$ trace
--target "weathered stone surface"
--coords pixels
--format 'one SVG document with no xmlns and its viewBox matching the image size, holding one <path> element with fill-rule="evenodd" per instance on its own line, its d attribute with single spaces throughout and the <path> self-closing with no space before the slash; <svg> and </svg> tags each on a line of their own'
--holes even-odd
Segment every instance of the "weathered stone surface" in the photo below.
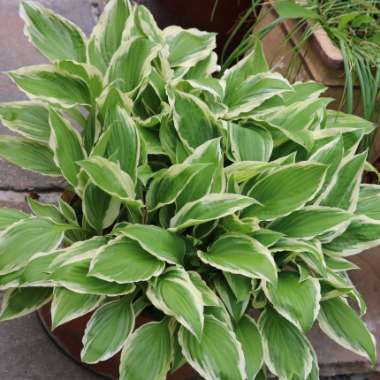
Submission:
<svg viewBox="0 0 380 380">
<path fill-rule="evenodd" d="M 360 268 L 360 270 L 351 272 L 350 277 L 367 303 L 368 309 L 365 320 L 371 332 L 375 335 L 378 347 L 380 347 L 380 275 L 380 247 L 376 247 L 352 258 L 352 261 L 356 263 Z M 380 373 L 380 362 L 379 358 L 375 368 L 372 368 L 370 364 L 363 358 L 352 353 L 342 348 L 333 342 L 328 338 L 318 329 L 314 329 L 310 335 L 314 346 L 318 354 L 322 376 L 333 376 L 341 374 L 360 374 L 374 372 Z"/>
<path fill-rule="evenodd" d="M 45 62 L 45 60 L 33 46 L 28 41 L 23 32 L 23 22 L 20 18 L 18 12 L 20 0 L 0 0 L 0 71 L 12 70 L 24 66 L 38 64 Z M 43 189 L 58 188 L 62 187 L 63 180 L 31 173 L 18 168 L 1 160 L 0 163 L 0 189 L 29 190 L 35 188 Z M 40 2 L 79 25 L 88 34 L 90 33 L 94 22 L 93 9 L 89 1 L 85 0 L 40 0 Z M 25 97 L 5 75 L 0 75 L 0 102 L 24 99 Z M 0 134 L 10 133 L 0 125 Z"/>
</svg>

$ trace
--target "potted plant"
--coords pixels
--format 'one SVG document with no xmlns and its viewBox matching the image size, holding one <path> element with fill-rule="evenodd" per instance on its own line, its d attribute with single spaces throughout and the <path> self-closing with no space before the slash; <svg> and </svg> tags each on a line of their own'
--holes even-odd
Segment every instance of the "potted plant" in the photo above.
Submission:
<svg viewBox="0 0 380 380">
<path fill-rule="evenodd" d="M 291 84 L 279 74 L 269 71 L 259 44 L 249 55 L 218 78 L 214 34 L 172 26 L 160 31 L 146 7 L 132 5 L 126 0 L 112 0 L 88 40 L 74 24 L 33 2 L 23 2 L 21 12 L 29 40 L 53 63 L 17 69 L 8 74 L 31 100 L 1 104 L 1 122 L 20 136 L 0 136 L 0 155 L 18 166 L 47 175 L 66 177 L 69 192 L 55 205 L 28 199 L 32 215 L 12 209 L 0 209 L 0 287 L 6 291 L 0 314 L 1 321 L 15 318 L 50 305 L 52 331 L 85 315 L 87 325 L 70 324 L 74 335 L 82 334 L 81 361 L 91 364 L 107 361 L 121 351 L 119 379 L 163 380 L 187 363 L 205 379 L 251 380 L 268 370 L 281 379 L 319 379 L 317 357 L 306 334 L 316 322 L 332 340 L 376 363 L 375 341 L 362 320 L 366 305 L 346 273 L 356 268 L 347 257 L 380 243 L 379 186 L 361 184 L 367 153 L 356 153 L 360 140 L 374 129 L 372 124 L 355 116 L 325 109 L 329 100 L 319 97 L 325 88 L 314 82 Z"/>
</svg>

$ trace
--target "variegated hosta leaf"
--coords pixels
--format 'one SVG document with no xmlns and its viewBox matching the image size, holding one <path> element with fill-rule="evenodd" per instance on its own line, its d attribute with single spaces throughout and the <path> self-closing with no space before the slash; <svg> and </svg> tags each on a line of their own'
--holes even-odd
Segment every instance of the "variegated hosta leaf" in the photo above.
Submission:
<svg viewBox="0 0 380 380">
<path fill-rule="evenodd" d="M 118 227 L 116 232 L 125 236 L 138 242 L 143 249 L 159 259 L 167 262 L 171 264 L 175 264 L 182 265 L 186 250 L 186 243 L 183 238 L 162 228 L 153 225 L 131 224 L 127 224 L 126 226 Z"/>
<path fill-rule="evenodd" d="M 146 196 L 147 207 L 153 210 L 174 202 L 178 196 L 183 192 L 190 180 L 205 168 L 206 164 L 178 164 L 170 166 L 168 169 L 164 169 L 156 175 L 150 186 Z"/>
<path fill-rule="evenodd" d="M 122 36 L 126 26 L 126 22 L 131 13 L 131 6 L 128 0 L 110 0 L 107 4 L 97 24 L 94 28 L 88 42 L 88 49 L 87 53 L 89 62 L 105 73 L 114 54 L 118 49 L 122 41 Z"/>
<path fill-rule="evenodd" d="M 328 207 L 308 206 L 310 207 L 305 207 L 301 210 L 298 210 L 282 218 L 276 220 L 270 224 L 270 229 L 280 232 L 287 236 L 294 238 L 312 238 L 323 233 L 333 230 L 337 230 L 341 225 L 353 216 L 349 213 L 337 208 Z"/>
<path fill-rule="evenodd" d="M 19 101 L 17 102 L 0 103 L 0 119 L 3 125 L 9 129 L 22 135 L 25 137 L 44 143 L 48 142 L 50 135 L 50 128 L 48 120 L 48 109 L 44 104 L 37 101 Z"/>
<path fill-rule="evenodd" d="M 233 332 L 229 328 L 226 324 L 218 320 L 212 316 L 206 315 L 205 320 L 204 329 L 201 340 L 197 340 L 187 329 L 181 327 L 178 334 L 179 343 L 182 348 L 182 352 L 189 363 L 200 375 L 206 379 L 214 380 L 225 379 L 243 380 L 246 379 L 244 354 L 240 343 Z"/>
<path fill-rule="evenodd" d="M 121 284 L 113 282 L 109 282 L 108 280 L 95 277 L 89 272 L 90 267 L 91 257 L 87 258 L 88 257 L 82 258 L 78 257 L 68 261 L 54 271 L 49 277 L 53 281 L 56 286 L 62 286 L 74 292 L 85 294 L 116 296 L 132 293 L 135 289 L 134 284 Z M 92 252 L 90 256 L 95 256 L 96 252 Z"/>
<path fill-rule="evenodd" d="M 216 306 L 220 305 L 220 302 L 216 294 L 210 288 L 198 273 L 194 271 L 188 271 L 188 274 L 191 280 L 194 285 L 198 290 L 201 293 L 204 306 Z"/>
<path fill-rule="evenodd" d="M 58 224 L 66 222 L 64 217 L 58 209 L 53 205 L 47 203 L 43 203 L 36 200 L 28 196 L 27 201 L 28 205 L 34 215 L 41 217 L 44 217 L 49 218 L 54 222 Z"/>
<path fill-rule="evenodd" d="M 174 347 L 172 327 L 169 324 L 168 320 L 165 319 L 160 322 L 153 322 L 147 323 L 138 328 L 126 341 L 121 355 L 119 371 L 120 373 L 120 380 L 134 380 L 138 378 L 146 380 L 165 380 L 171 364 L 174 354 Z"/>
<path fill-rule="evenodd" d="M 87 363 L 95 363 L 109 359 L 115 354 L 121 350 L 126 339 L 134 328 L 135 316 L 131 301 L 126 296 L 117 300 L 108 302 L 95 311 L 87 324 L 83 339 L 83 348 L 81 352 L 81 360 Z"/>
<path fill-rule="evenodd" d="M 50 274 L 49 267 L 52 262 L 56 256 L 57 251 L 53 251 L 49 253 L 40 252 L 34 255 L 31 260 L 27 263 L 26 267 L 22 269 L 18 277 L 19 285 L 23 287 L 53 287 L 54 285 L 53 281 L 50 280 Z"/>
<path fill-rule="evenodd" d="M 299 329 L 286 319 L 281 316 L 271 308 L 267 308 L 260 316 L 259 325 L 263 340 L 264 354 L 265 363 L 271 372 L 281 380 L 296 379 L 307 379 L 312 369 L 313 355 L 310 348 L 310 344 L 307 339 Z"/>
<path fill-rule="evenodd" d="M 238 301 L 241 301 L 245 300 L 250 297 L 252 285 L 251 284 L 252 280 L 248 277 L 237 274 L 233 274 L 229 272 L 224 272 L 226 273 L 223 273 L 226 280 L 228 284 L 234 295 Z"/>
<path fill-rule="evenodd" d="M 194 28 L 188 29 L 183 29 L 177 26 L 170 26 L 163 30 L 165 40 L 169 47 L 169 57 L 168 57 L 171 67 L 180 67 L 191 68 L 197 63 L 207 58 L 216 47 L 216 35 L 213 33 L 203 32 Z"/>
<path fill-rule="evenodd" d="M 215 120 L 213 115 L 205 103 L 201 100 L 193 95 L 180 91 L 174 91 L 170 93 L 169 100 L 173 109 L 173 115 L 174 125 L 184 145 L 190 149 L 193 149 L 218 136 L 218 132 L 215 125 Z"/>
<path fill-rule="evenodd" d="M 78 185 L 78 180 L 77 176 L 79 172 L 80 168 L 76 162 L 80 161 L 86 158 L 86 154 L 82 144 L 82 140 L 78 132 L 57 112 L 50 108 L 49 113 L 49 122 L 51 129 L 51 134 L 49 144 L 54 154 L 54 158 L 56 165 L 60 168 L 63 175 L 74 188 Z"/>
<path fill-rule="evenodd" d="M 156 308 L 173 317 L 193 334 L 199 340 L 201 339 L 204 325 L 203 302 L 202 295 L 193 284 L 187 272 L 179 267 L 170 267 L 162 274 L 158 278 L 151 280 L 146 294 L 149 299 Z"/>
<path fill-rule="evenodd" d="M 223 277 L 219 276 L 213 282 L 214 286 L 228 313 L 232 317 L 234 321 L 238 322 L 246 311 L 250 300 L 250 294 L 241 301 L 237 300 L 226 281 Z"/>
<path fill-rule="evenodd" d="M 273 141 L 270 133 L 264 128 L 253 124 L 239 125 L 230 122 L 228 129 L 229 133 L 229 142 L 232 155 L 235 161 L 269 161 L 273 147 Z"/>
<path fill-rule="evenodd" d="M 267 297 L 270 301 L 277 312 L 301 329 L 306 332 L 310 330 L 314 323 L 318 315 L 320 298 L 321 298 L 319 280 L 313 278 L 309 278 L 301 282 L 299 276 L 294 272 L 279 272 L 277 285 L 273 285 L 269 283 L 264 286 L 264 291 Z"/>
<path fill-rule="evenodd" d="M 248 195 L 260 202 L 251 206 L 242 213 L 246 216 L 254 216 L 264 220 L 272 220 L 276 218 L 287 214 L 303 206 L 308 200 L 312 199 L 315 194 L 323 183 L 325 171 L 325 166 L 307 162 L 304 162 L 282 167 L 272 172 L 259 181 L 248 191 Z"/>
<path fill-rule="evenodd" d="M 319 162 L 319 163 L 327 165 L 327 169 L 324 183 L 319 193 L 323 193 L 333 178 L 343 158 L 344 148 L 343 139 L 340 135 L 339 137 L 326 144 L 324 144 L 313 152 L 309 159 L 311 161 Z"/>
<path fill-rule="evenodd" d="M 65 231 L 72 228 L 68 225 L 61 225 L 55 224 L 51 219 L 35 217 L 22 220 L 12 225 L 2 232 L 0 236 L 1 243 L 0 246 L 0 274 L 6 274 L 25 267 L 29 259 L 35 254 L 39 252 L 47 252 L 56 248 L 61 243 Z"/>
<path fill-rule="evenodd" d="M 92 311 L 99 306 L 99 304 L 103 301 L 103 297 L 95 295 L 81 294 L 73 292 L 64 288 L 54 287 L 53 299 L 51 307 L 52 329 L 54 329 L 63 324 L 80 317 Z"/>
<path fill-rule="evenodd" d="M 254 239 L 246 235 L 237 234 L 228 234 L 224 235 L 216 241 L 206 253 L 199 251 L 198 254 L 202 261 L 208 264 L 224 271 L 242 275 L 253 278 L 260 278 L 276 284 L 277 276 L 277 268 L 273 258 L 269 250 L 264 246 Z"/>
<path fill-rule="evenodd" d="M 223 217 L 232 214 L 249 206 L 257 202 L 252 198 L 236 194 L 223 193 L 221 194 L 209 194 L 196 201 L 188 203 L 177 212 L 170 222 L 170 227 L 174 230 L 179 230 Z"/>
<path fill-rule="evenodd" d="M 355 211 L 359 195 L 360 185 L 364 164 L 367 156 L 367 152 L 364 152 L 346 161 L 343 161 L 343 165 L 341 167 L 336 173 L 331 184 L 321 196 L 319 204 L 325 206 L 338 207 L 352 212 Z"/>
<path fill-rule="evenodd" d="M 355 213 L 359 215 L 365 215 L 372 219 L 380 220 L 380 187 L 374 184 L 373 190 L 373 194 L 367 194 L 363 188 L 360 190 L 359 201 L 358 199 L 357 207 Z"/>
<path fill-rule="evenodd" d="M 20 210 L 15 209 L 11 208 L 0 208 L 0 230 L 4 230 L 5 229 L 14 223 L 15 223 L 24 219 L 28 218 L 30 215 L 27 214 Z"/>
<path fill-rule="evenodd" d="M 377 246 L 380 242 L 380 221 L 368 218 L 365 215 L 354 217 L 346 230 L 332 241 L 324 246 L 325 249 L 332 254 L 338 256 L 348 256 L 356 254 L 364 250 Z"/>
<path fill-rule="evenodd" d="M 247 181 L 256 176 L 270 169 L 280 166 L 274 162 L 249 161 L 241 161 L 239 162 L 235 162 L 224 169 L 225 173 L 229 176 L 233 176 L 235 180 L 239 183 Z"/>
<path fill-rule="evenodd" d="M 232 92 L 241 86 L 248 77 L 261 73 L 269 71 L 269 66 L 267 65 L 261 43 L 257 42 L 251 52 L 244 58 L 232 67 L 224 71 L 223 79 L 226 83 L 226 93 Z"/>
<path fill-rule="evenodd" d="M 87 254 L 89 258 L 90 257 L 94 256 L 94 253 L 98 247 L 99 248 L 107 243 L 107 239 L 103 236 L 97 236 L 90 239 L 82 241 L 78 241 L 67 247 L 54 251 L 54 258 L 50 264 L 48 272 L 53 272 L 64 264 L 69 263 L 79 257 L 82 257 Z"/>
<path fill-rule="evenodd" d="M 52 290 L 49 288 L 16 288 L 14 289 L 9 289 L 3 296 L 2 304 L 0 312 L 0 321 L 3 321 L 12 319 L 17 318 L 30 313 L 38 309 L 48 302 L 51 298 Z"/>
<path fill-rule="evenodd" d="M 254 319 L 247 315 L 244 315 L 241 319 L 236 325 L 235 330 L 236 335 L 242 346 L 243 351 L 245 359 L 247 379 L 250 380 L 254 380 L 256 377 L 263 364 L 263 353 L 262 340 L 260 332 L 258 328 Z"/>
<path fill-rule="evenodd" d="M 64 106 L 73 106 L 78 104 L 83 105 L 89 105 L 91 101 L 91 97 L 90 92 L 85 82 L 80 78 L 70 75 L 62 73 L 52 65 L 37 65 L 18 69 L 9 73 L 10 77 L 22 91 L 32 98 L 37 98 L 54 103 L 60 104 Z"/>
<path fill-rule="evenodd" d="M 121 169 L 131 176 L 134 182 L 136 182 L 137 169 L 140 159 L 140 139 L 138 131 L 134 121 L 125 109 L 118 106 L 109 110 L 106 116 L 106 123 L 109 123 L 109 127 L 112 126 L 112 131 L 108 140 L 107 151 L 107 155 L 112 161 L 121 163 L 120 164 Z"/>
<path fill-rule="evenodd" d="M 123 43 L 113 56 L 106 73 L 106 78 L 108 83 L 115 82 L 115 85 L 122 91 L 134 95 L 137 89 L 146 83 L 151 72 L 151 62 L 157 56 L 160 46 L 143 37 L 134 37 Z"/>
<path fill-rule="evenodd" d="M 86 38 L 83 32 L 74 24 L 61 16 L 54 13 L 50 10 L 33 1 L 23 1 L 20 7 L 20 14 L 25 23 L 24 33 L 39 51 L 51 61 L 70 59 L 83 63 L 86 59 Z"/>
<path fill-rule="evenodd" d="M 192 154 L 185 159 L 184 164 L 205 164 L 205 167 L 195 176 L 190 180 L 185 189 L 176 199 L 176 204 L 177 210 L 181 208 L 187 203 L 200 198 L 210 192 L 220 192 L 224 190 L 225 185 L 225 181 L 223 167 L 223 154 L 221 148 L 220 137 L 209 141 L 196 148 Z"/>
<path fill-rule="evenodd" d="M 82 207 L 84 215 L 89 224 L 97 231 L 101 231 L 114 223 L 120 212 L 121 203 L 119 199 L 113 197 L 91 183 L 88 183 L 84 189 Z"/>
<path fill-rule="evenodd" d="M 265 72 L 250 76 L 249 76 L 235 88 L 231 91 L 227 91 L 223 102 L 229 107 L 226 117 L 230 119 L 235 118 L 244 113 L 250 112 L 262 104 L 266 100 L 286 92 L 291 92 L 292 88 L 288 81 L 281 75 L 277 73 Z"/>
<path fill-rule="evenodd" d="M 320 241 L 317 239 L 307 240 L 307 241 L 299 239 L 285 238 L 281 238 L 270 248 L 272 252 L 280 252 L 284 251 L 293 252 L 297 252 L 299 257 L 310 267 L 316 272 L 324 276 L 326 273 L 326 265 Z"/>
<path fill-rule="evenodd" d="M 0 157 L 24 169 L 50 176 L 57 176 L 61 175 L 61 172 L 54 162 L 53 152 L 51 150 L 47 145 L 32 140 L 10 136 L 2 135 L 0 138 Z"/>
<path fill-rule="evenodd" d="M 158 276 L 165 269 L 165 264 L 149 253 L 142 248 L 139 243 L 126 237 L 122 237 L 112 241 L 98 251 L 91 264 L 90 270 L 89 274 L 105 281 L 113 281 L 120 284 L 125 284 L 148 280 L 154 276 Z"/>
<path fill-rule="evenodd" d="M 283 234 L 273 230 L 261 228 L 251 233 L 251 236 L 262 244 L 267 247 L 271 247 L 283 237 Z"/>
<path fill-rule="evenodd" d="M 366 326 L 353 309 L 349 306 L 347 302 L 340 298 L 334 298 L 321 302 L 321 309 L 319 317 L 319 324 L 323 332 L 340 345 L 360 355 L 366 357 L 374 366 L 377 359 L 375 338 L 368 330 Z"/>
<path fill-rule="evenodd" d="M 94 184 L 107 193 L 123 201 L 132 200 L 135 196 L 134 184 L 133 181 L 129 175 L 121 169 L 119 165 L 102 157 L 94 156 L 78 163 L 86 172 Z"/>
</svg>

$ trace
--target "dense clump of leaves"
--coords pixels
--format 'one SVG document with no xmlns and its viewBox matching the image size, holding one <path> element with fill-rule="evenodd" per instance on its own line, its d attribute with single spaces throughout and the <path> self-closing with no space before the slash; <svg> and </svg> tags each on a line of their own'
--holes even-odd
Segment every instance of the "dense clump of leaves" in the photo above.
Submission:
<svg viewBox="0 0 380 380">
<path fill-rule="evenodd" d="M 373 125 L 356 117 L 325 109 L 330 100 L 318 97 L 325 88 L 313 82 L 290 84 L 283 77 L 268 70 L 259 44 L 249 55 L 218 78 L 214 34 L 172 27 L 160 31 L 146 7 L 132 5 L 126 0 L 112 0 L 88 40 L 76 26 L 35 3 L 24 1 L 21 12 L 29 40 L 53 63 L 19 69 L 8 74 L 31 100 L 0 104 L 0 121 L 19 135 L 0 137 L 0 155 L 18 166 L 47 175 L 65 177 L 73 198 L 71 203 L 61 199 L 58 206 L 28 199 L 33 216 L 13 209 L 0 209 L 0 287 L 6 291 L 0 315 L 1 321 L 21 316 L 51 301 L 52 328 L 93 311 L 83 338 L 82 360 L 87 363 L 102 362 L 121 350 L 120 379 L 160 380 L 187 362 L 206 379 L 251 380 L 268 369 L 281 379 L 318 379 L 318 365 L 314 351 L 305 334 L 317 322 L 331 339 L 375 363 L 376 355 L 375 342 L 359 316 L 365 314 L 365 304 L 346 273 L 356 267 L 346 258 L 380 242 L 380 186 L 360 184 L 367 153 L 355 154 L 361 138 L 373 131 Z M 154 320 L 135 329 L 135 320 L 144 309 Z M 257 309 L 258 323 L 251 315 L 250 310 Z M 359 312 L 348 301 L 357 302 Z"/>
</svg>

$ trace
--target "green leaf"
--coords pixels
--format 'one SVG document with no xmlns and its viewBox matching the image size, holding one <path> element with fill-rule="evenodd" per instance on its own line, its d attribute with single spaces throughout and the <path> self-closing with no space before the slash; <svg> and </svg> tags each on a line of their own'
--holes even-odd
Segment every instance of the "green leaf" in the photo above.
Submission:
<svg viewBox="0 0 380 380">
<path fill-rule="evenodd" d="M 179 343 L 182 348 L 182 352 L 189 363 L 202 377 L 213 380 L 222 379 L 232 379 L 241 380 L 246 379 L 244 355 L 241 346 L 233 332 L 229 329 L 227 325 L 212 316 L 206 315 L 205 320 L 204 329 L 201 340 L 198 341 L 190 332 L 181 326 L 178 335 Z"/>
<path fill-rule="evenodd" d="M 184 67 L 189 68 L 193 67 L 196 63 L 206 59 L 215 48 L 216 46 L 216 34 L 200 31 L 194 28 L 188 29 L 183 29 L 178 26 L 170 26 L 163 30 L 165 41 L 169 47 L 169 62 L 171 67 Z"/>
<path fill-rule="evenodd" d="M 0 103 L 0 119 L 3 125 L 9 129 L 20 134 L 25 137 L 44 143 L 48 142 L 50 135 L 50 128 L 48 120 L 48 109 L 44 104 L 36 101 L 19 101 L 17 102 Z"/>
<path fill-rule="evenodd" d="M 264 290 L 267 297 L 277 312 L 301 329 L 306 332 L 310 330 L 314 323 L 318 315 L 319 309 L 319 302 L 321 297 L 319 281 L 313 278 L 309 278 L 301 282 L 299 276 L 294 272 L 279 272 L 277 285 L 273 285 L 269 283 L 264 286 Z"/>
<path fill-rule="evenodd" d="M 93 30 L 88 43 L 88 59 L 91 64 L 97 67 L 104 73 L 106 70 L 114 54 L 120 46 L 122 41 L 122 36 L 126 26 L 126 22 L 131 13 L 131 6 L 128 0 L 112 0 L 107 3 L 104 9 L 97 24 Z"/>
<path fill-rule="evenodd" d="M 58 113 L 52 109 L 49 110 L 49 123 L 51 127 L 51 133 L 49 145 L 54 153 L 54 161 L 61 170 L 63 175 L 74 188 L 78 185 L 78 178 L 77 178 L 80 168 L 77 163 L 79 161 L 85 159 L 86 154 L 82 144 L 82 140 L 78 132 Z"/>
<path fill-rule="evenodd" d="M 366 326 L 353 309 L 349 306 L 347 302 L 340 298 L 333 298 L 328 300 L 321 302 L 321 310 L 319 316 L 319 325 L 323 332 L 340 345 L 347 349 L 367 358 L 375 366 L 377 358 L 375 337 L 368 331 Z"/>
<path fill-rule="evenodd" d="M 264 72 L 255 75 L 249 76 L 237 87 L 230 91 L 227 90 L 224 99 L 224 104 L 228 106 L 228 111 L 225 117 L 229 119 L 235 118 L 244 113 L 250 112 L 272 97 L 280 95 L 287 92 L 291 92 L 292 88 L 288 81 L 279 73 Z"/>
<path fill-rule="evenodd" d="M 360 186 L 364 164 L 367 156 L 367 151 L 360 154 L 343 162 L 343 164 L 339 170 L 335 173 L 335 179 L 330 187 L 327 188 L 325 193 L 321 196 L 320 205 L 325 206 L 338 207 L 350 211 L 355 211 L 359 195 Z"/>
<path fill-rule="evenodd" d="M 315 19 L 319 19 L 318 13 L 309 8 L 303 4 L 299 4 L 294 0 L 275 0 L 275 8 L 281 18 L 287 19 L 288 18 L 292 19 L 295 18 Z"/>
<path fill-rule="evenodd" d="M 62 73 L 52 65 L 37 65 L 22 68 L 9 72 L 9 75 L 20 89 L 32 98 L 36 97 L 49 102 L 61 104 L 62 106 L 87 105 L 91 103 L 91 96 L 88 87 L 84 81 L 78 77 Z"/>
<path fill-rule="evenodd" d="M 30 215 L 27 214 L 20 210 L 15 209 L 11 208 L 0 208 L 0 230 L 3 230 L 15 223 L 24 219 L 28 218 Z"/>
<path fill-rule="evenodd" d="M 147 192 L 146 198 L 147 206 L 152 210 L 159 208 L 168 204 L 173 203 L 186 187 L 193 177 L 197 175 L 206 166 L 203 164 L 175 164 L 166 169 L 164 169 L 157 174 L 151 183 Z"/>
<path fill-rule="evenodd" d="M 263 364 L 263 352 L 262 341 L 261 335 L 254 319 L 247 315 L 244 315 L 236 325 L 235 330 L 236 335 L 242 346 L 243 351 L 245 359 L 247 378 L 249 380 L 254 380 L 256 377 Z"/>
<path fill-rule="evenodd" d="M 353 255 L 370 248 L 377 246 L 380 242 L 380 221 L 374 220 L 364 216 L 357 216 L 352 219 L 348 227 L 344 232 L 329 243 L 324 245 L 323 248 L 327 251 L 338 256 L 348 256 Z"/>
<path fill-rule="evenodd" d="M 54 162 L 53 153 L 48 146 L 31 140 L 3 135 L 0 138 L 0 157 L 24 169 L 50 176 L 58 176 L 62 174 Z"/>
<path fill-rule="evenodd" d="M 375 194 L 368 196 L 364 196 L 364 192 L 361 189 L 357 206 L 355 213 L 359 215 L 365 215 L 370 218 L 373 219 L 380 220 L 380 193 L 376 192 Z"/>
<path fill-rule="evenodd" d="M 261 314 L 259 321 L 259 327 L 263 338 L 264 356 L 265 363 L 271 372 L 281 380 L 296 379 L 306 379 L 311 371 L 312 367 L 313 357 L 312 353 L 310 349 L 310 344 L 305 336 L 301 333 L 299 329 L 286 319 L 282 317 L 272 309 L 268 308 Z"/>
<path fill-rule="evenodd" d="M 83 168 L 90 178 L 93 183 L 105 192 L 123 201 L 133 199 L 135 196 L 134 185 L 133 181 L 129 175 L 121 169 L 119 165 L 102 157 L 94 156 L 78 163 Z"/>
<path fill-rule="evenodd" d="M 277 282 L 277 268 L 269 250 L 264 246 L 254 239 L 246 235 L 237 234 L 226 234 L 216 240 L 207 253 L 199 251 L 198 255 L 203 262 L 224 271 L 245 276 L 252 278 L 261 278 L 273 283 Z"/>
<path fill-rule="evenodd" d="M 258 175 L 266 172 L 266 171 L 279 166 L 276 162 L 246 161 L 242 161 L 240 162 L 236 162 L 226 167 L 224 170 L 227 176 L 233 176 L 235 180 L 239 183 L 247 181 L 254 177 Z"/>
<path fill-rule="evenodd" d="M 55 249 L 62 242 L 64 232 L 70 227 L 63 225 L 58 225 L 49 219 L 35 217 L 22 220 L 12 225 L 1 233 L 0 240 L 0 274 L 6 274 L 25 267 L 29 259 L 35 254 L 39 252 L 47 252 Z"/>
<path fill-rule="evenodd" d="M 117 300 L 108 302 L 95 311 L 87 324 L 83 339 L 83 348 L 81 352 L 81 361 L 92 364 L 109 359 L 114 355 L 121 350 L 125 341 L 134 328 L 135 316 L 131 301 L 126 296 Z"/>
<path fill-rule="evenodd" d="M 174 352 L 174 345 L 172 333 L 167 321 L 164 320 L 160 322 L 153 322 L 147 323 L 138 328 L 126 341 L 122 353 L 120 361 L 120 380 L 134 380 L 138 378 L 146 380 L 165 380 L 173 358 Z"/>
<path fill-rule="evenodd" d="M 90 270 L 89 274 L 106 281 L 113 281 L 120 284 L 125 284 L 140 281 L 148 281 L 152 276 L 157 276 L 163 271 L 165 266 L 163 262 L 159 260 L 143 249 L 138 242 L 128 238 L 123 237 L 114 240 L 99 250 L 96 255 L 91 264 Z"/>
<path fill-rule="evenodd" d="M 170 267 L 162 274 L 157 278 L 151 281 L 146 294 L 149 299 L 156 308 L 162 311 L 166 314 L 173 317 L 186 328 L 196 337 L 201 340 L 204 322 L 203 309 L 203 302 L 202 295 L 193 284 L 187 272 L 179 267 Z"/>
<path fill-rule="evenodd" d="M 23 287 L 34 287 L 38 286 L 43 287 L 53 287 L 54 285 L 53 281 L 50 280 L 50 275 L 49 266 L 56 256 L 57 251 L 53 251 L 48 253 L 40 252 L 34 255 L 31 260 L 27 263 L 26 267 L 22 269 L 19 275 L 19 284 Z"/>
<path fill-rule="evenodd" d="M 52 328 L 53 330 L 59 326 L 84 315 L 92 311 L 100 305 L 104 298 L 95 295 L 81 294 L 73 292 L 64 288 L 54 287 L 53 298 L 51 308 Z"/>
<path fill-rule="evenodd" d="M 209 194 L 196 201 L 188 203 L 178 211 L 170 221 L 170 227 L 174 230 L 178 230 L 210 221 L 232 214 L 249 206 L 256 202 L 253 198 L 246 197 L 241 195 L 225 193 L 223 194 Z"/>
<path fill-rule="evenodd" d="M 254 216 L 264 220 L 272 220 L 276 218 L 287 214 L 303 206 L 308 200 L 312 199 L 315 194 L 319 189 L 324 179 L 325 169 L 323 165 L 304 162 L 288 165 L 283 167 L 270 173 L 259 181 L 249 190 L 248 195 L 260 202 L 251 206 L 243 212 L 243 216 Z"/>
<path fill-rule="evenodd" d="M 112 58 L 106 73 L 106 78 L 109 83 L 115 81 L 116 86 L 123 92 L 129 93 L 133 95 L 137 90 L 145 85 L 151 72 L 151 62 L 157 56 L 160 46 L 143 37 L 133 37 L 122 44 Z"/>
<path fill-rule="evenodd" d="M 113 224 L 119 215 L 121 202 L 118 198 L 113 197 L 91 183 L 88 183 L 84 189 L 82 207 L 84 215 L 89 224 L 97 231 L 101 231 Z"/>
<path fill-rule="evenodd" d="M 170 92 L 169 101 L 173 109 L 173 114 L 174 126 L 180 137 L 182 142 L 191 150 L 218 136 L 213 115 L 206 104 L 196 96 L 179 91 Z"/>
<path fill-rule="evenodd" d="M 83 32 L 74 24 L 61 16 L 54 13 L 50 10 L 33 1 L 22 1 L 20 8 L 20 15 L 25 23 L 24 33 L 39 51 L 51 61 L 70 59 L 83 63 L 86 59 L 86 38 Z"/>
<path fill-rule="evenodd" d="M 228 128 L 229 134 L 229 142 L 234 160 L 239 161 L 269 161 L 273 147 L 273 141 L 270 133 L 264 128 L 254 125 L 243 125 L 243 126 L 232 123 L 230 123 Z"/>
<path fill-rule="evenodd" d="M 337 208 L 328 207 L 308 206 L 310 207 L 305 207 L 301 210 L 298 210 L 282 218 L 276 220 L 270 224 L 270 229 L 280 232 L 287 236 L 294 238 L 312 238 L 323 233 L 333 230 L 337 230 L 341 225 L 353 216 L 349 213 Z"/>
<path fill-rule="evenodd" d="M 182 265 L 186 250 L 186 243 L 183 238 L 160 227 L 152 225 L 133 224 L 129 224 L 119 228 L 117 228 L 117 232 L 125 236 L 138 242 L 143 249 L 159 259 L 167 262 L 171 264 L 175 264 Z"/>
<path fill-rule="evenodd" d="M 117 296 L 131 293 L 135 290 L 135 286 L 132 284 L 120 284 L 108 281 L 100 278 L 94 277 L 89 273 L 91 258 L 92 257 L 96 257 L 97 251 L 90 252 L 83 255 L 89 255 L 90 257 L 75 257 L 71 260 L 68 260 L 58 268 L 49 277 L 54 281 L 55 285 L 62 286 L 74 292 L 82 294 L 87 294 L 113 296 Z"/>
<path fill-rule="evenodd" d="M 2 304 L 0 314 L 0 321 L 8 320 L 20 317 L 33 312 L 41 307 L 48 302 L 51 298 L 52 290 L 49 288 L 17 288 L 13 289 L 9 289 L 3 296 Z"/>
</svg>

